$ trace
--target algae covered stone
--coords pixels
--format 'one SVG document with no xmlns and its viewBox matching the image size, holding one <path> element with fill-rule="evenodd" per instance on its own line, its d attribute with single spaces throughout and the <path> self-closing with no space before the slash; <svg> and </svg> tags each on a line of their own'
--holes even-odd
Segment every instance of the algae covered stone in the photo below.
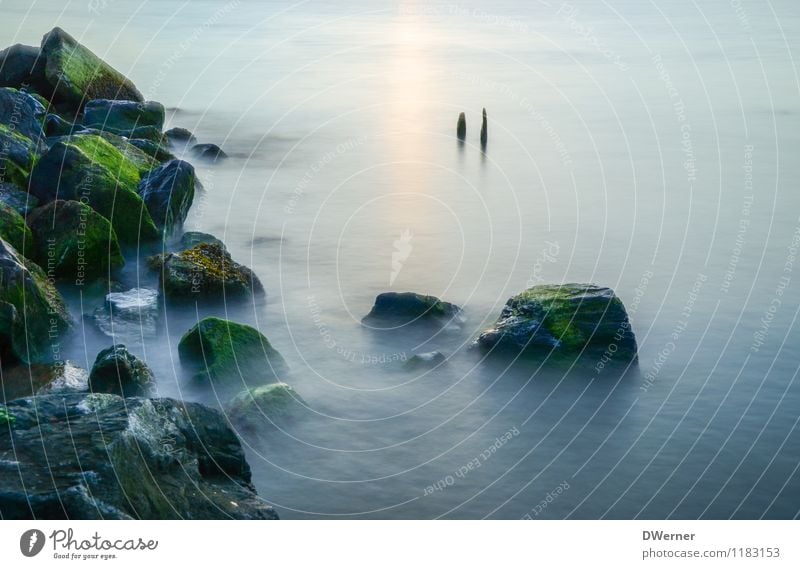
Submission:
<svg viewBox="0 0 800 569">
<path fill-rule="evenodd" d="M 133 245 L 158 239 L 159 233 L 143 201 L 137 192 L 137 188 L 143 174 L 152 163 L 144 154 L 131 146 L 140 156 L 141 163 L 134 162 L 103 137 L 92 134 L 80 134 L 58 139 L 37 162 L 31 174 L 29 191 L 43 203 L 48 203 L 56 199 L 81 201 L 88 204 L 97 212 L 110 221 L 121 243 L 125 245 Z"/>
<path fill-rule="evenodd" d="M 53 272 L 59 278 L 72 280 L 73 284 L 82 285 L 85 279 L 103 277 L 107 278 L 125 264 L 116 235 L 109 221 L 88 206 L 77 201 L 67 201 L 57 200 L 34 210 L 29 217 L 29 223 L 34 237 L 33 258 Z"/>
<path fill-rule="evenodd" d="M 537 285 L 508 300 L 494 326 L 481 334 L 476 341 L 476 345 L 486 352 L 517 356 L 544 357 L 572 361 L 578 358 L 586 358 L 595 363 L 610 355 L 614 362 L 625 364 L 637 359 L 637 344 L 624 305 L 611 289 L 590 284 Z"/>
<path fill-rule="evenodd" d="M 22 216 L 19 212 L 5 203 L 0 202 L 0 237 L 6 241 L 19 251 L 25 251 L 24 247 L 31 248 L 33 243 L 31 232 Z"/>
<path fill-rule="evenodd" d="M 258 279 L 250 269 L 233 261 L 230 255 L 221 244 L 214 243 L 202 243 L 181 252 L 158 255 L 148 260 L 150 267 L 160 272 L 163 291 L 168 298 L 179 301 L 210 299 L 219 300 L 244 297 L 263 292 L 263 287 Z"/>
<path fill-rule="evenodd" d="M 374 326 L 402 326 L 412 324 L 432 324 L 439 326 L 459 325 L 463 322 L 462 311 L 457 305 L 443 301 L 434 296 L 408 292 L 399 293 L 389 292 L 378 295 L 370 312 L 362 319 L 363 323 Z"/>
<path fill-rule="evenodd" d="M 108 394 L 58 394 L 15 400 L 4 408 L 15 420 L 9 436 L 0 436 L 0 464 L 14 464 L 13 468 L 0 468 L 0 519 L 277 519 L 274 509 L 257 496 L 251 480 L 251 473 L 241 443 L 220 412 L 200 404 L 167 399 L 124 398 Z"/>
<path fill-rule="evenodd" d="M 0 358 L 3 364 L 19 361 L 27 363 L 54 361 L 60 353 L 59 337 L 69 328 L 71 320 L 63 299 L 41 268 L 31 261 L 25 259 L 10 245 L 0 238 Z"/>
<path fill-rule="evenodd" d="M 192 371 L 194 379 L 201 382 L 262 383 L 267 378 L 274 376 L 276 372 L 284 367 L 285 363 L 282 357 L 272 346 L 266 337 L 257 330 L 246 325 L 214 317 L 209 317 L 202 320 L 182 337 L 179 344 L 179 356 L 182 364 Z"/>
<path fill-rule="evenodd" d="M 76 107 L 81 107 L 84 102 L 96 99 L 116 99 L 143 102 L 144 98 L 131 81 L 118 71 L 114 69 L 60 28 L 56 27 L 44 36 L 41 45 L 41 56 L 45 62 L 45 76 L 55 91 L 55 97 Z"/>
<path fill-rule="evenodd" d="M 84 108 L 83 124 L 87 127 L 99 129 L 126 136 L 140 127 L 153 127 L 159 132 L 163 127 L 165 116 L 165 110 L 163 104 L 153 101 L 141 102 L 125 100 L 98 99 L 87 102 Z"/>
<path fill-rule="evenodd" d="M 241 392 L 232 399 L 225 408 L 226 415 L 231 423 L 240 428 L 256 431 L 271 427 L 276 423 L 288 418 L 304 406 L 303 400 L 292 387 L 284 383 L 273 383 L 247 389 Z"/>
<path fill-rule="evenodd" d="M 109 393 L 125 397 L 146 396 L 154 389 L 155 384 L 153 374 L 149 367 L 141 360 L 129 352 L 124 344 L 117 344 L 100 352 L 97 356 L 88 379 L 89 389 L 95 393 Z"/>
</svg>

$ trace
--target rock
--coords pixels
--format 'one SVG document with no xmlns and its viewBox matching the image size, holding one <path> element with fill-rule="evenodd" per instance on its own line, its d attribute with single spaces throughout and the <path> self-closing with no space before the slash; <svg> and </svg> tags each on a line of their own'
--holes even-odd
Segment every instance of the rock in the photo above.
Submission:
<svg viewBox="0 0 800 569">
<path fill-rule="evenodd" d="M 26 224 L 24 219 L 17 210 L 0 201 L 0 237 L 6 241 L 12 246 L 19 251 L 25 251 L 33 246 L 31 231 Z"/>
<path fill-rule="evenodd" d="M 106 394 L 70 394 L 41 396 L 13 401 L 5 407 L 13 422 L 9 436 L 0 436 L 0 519 L 277 519 L 275 511 L 258 497 L 251 482 L 251 473 L 240 442 L 221 413 L 199 404 L 166 399 L 124 398 Z"/>
<path fill-rule="evenodd" d="M 541 285 L 535 286 L 508 300 L 493 328 L 482 332 L 475 344 L 485 352 L 498 353 L 513 357 L 521 356 L 544 357 L 573 362 L 580 356 L 595 365 L 608 353 L 615 362 L 624 364 L 637 360 L 637 345 L 624 305 L 611 289 L 589 284 L 567 284 L 563 285 Z"/>
<path fill-rule="evenodd" d="M 179 344 L 179 356 L 182 364 L 194 373 L 194 380 L 202 382 L 218 382 L 260 384 L 275 374 L 286 365 L 282 357 L 259 331 L 249 326 L 213 317 L 203 319 L 182 337 Z"/>
<path fill-rule="evenodd" d="M 184 222 L 194 199 L 195 187 L 195 171 L 193 166 L 187 162 L 180 160 L 174 160 L 164 164 L 153 170 L 142 178 L 138 188 L 139 193 L 145 203 L 152 218 L 158 227 L 166 233 L 170 233 Z"/>
<path fill-rule="evenodd" d="M 199 144 L 192 146 L 190 153 L 197 158 L 212 162 L 216 162 L 228 157 L 226 153 L 221 148 L 215 144 Z"/>
<path fill-rule="evenodd" d="M 84 108 L 84 117 L 82 122 L 86 127 L 98 129 L 129 137 L 130 133 L 142 127 L 153 127 L 159 134 L 163 127 L 165 116 L 165 110 L 163 104 L 153 101 L 141 102 L 122 100 L 97 99 L 87 102 Z"/>
<path fill-rule="evenodd" d="M 110 221 L 122 245 L 134 245 L 158 239 L 159 233 L 142 199 L 136 191 L 142 175 L 152 163 L 143 153 L 131 145 L 131 154 L 125 155 L 103 137 L 92 134 L 78 134 L 55 141 L 48 151 L 37 162 L 30 177 L 30 192 L 45 204 L 57 199 L 83 201 Z M 137 162 L 128 158 L 136 152 Z"/>
<path fill-rule="evenodd" d="M 2 389 L 0 393 L 0 400 L 11 401 L 19 398 L 51 393 L 84 392 L 88 390 L 88 372 L 69 361 L 46 364 L 19 365 L 3 370 L 1 379 Z"/>
<path fill-rule="evenodd" d="M 154 388 L 154 380 L 152 372 L 146 364 L 135 356 L 131 354 L 123 344 L 117 344 L 100 352 L 97 356 L 91 371 L 88 382 L 90 390 L 95 393 L 109 393 L 126 397 L 147 396 Z"/>
<path fill-rule="evenodd" d="M 8 411 L 4 405 L 0 407 L 0 428 L 13 428 L 16 421 L 16 418 Z"/>
<path fill-rule="evenodd" d="M 165 147 L 162 144 L 154 142 L 151 140 L 134 138 L 127 141 L 131 144 L 136 147 L 149 157 L 159 163 L 167 162 L 175 159 L 175 156 Z"/>
<path fill-rule="evenodd" d="M 93 316 L 95 324 L 105 334 L 113 338 L 123 338 L 127 341 L 138 341 L 143 336 L 156 336 L 158 320 L 158 292 L 152 289 L 142 288 L 134 288 L 127 291 L 109 293 L 105 298 L 105 305 L 97 309 Z"/>
<path fill-rule="evenodd" d="M 26 93 L 9 88 L 2 88 L 0 92 L 0 176 L 3 181 L 12 183 L 24 188 L 28 186 L 28 177 L 36 159 L 45 150 L 42 124 L 45 114 L 44 109 L 37 100 Z"/>
<path fill-rule="evenodd" d="M 485 148 L 487 144 L 488 136 L 487 114 L 485 108 L 483 108 L 482 117 L 482 123 L 480 135 L 480 139 L 482 147 Z"/>
<path fill-rule="evenodd" d="M 192 132 L 187 129 L 179 127 L 175 127 L 164 132 L 164 137 L 171 145 L 180 147 L 193 146 L 197 143 L 197 139 Z"/>
<path fill-rule="evenodd" d="M 362 319 L 363 323 L 377 326 L 381 325 L 396 326 L 415 324 L 434 324 L 441 327 L 452 326 L 458 326 L 463 323 L 462 310 L 456 305 L 442 301 L 436 297 L 409 292 L 400 293 L 390 292 L 378 295 L 369 314 Z"/>
<path fill-rule="evenodd" d="M 38 145 L 43 137 L 43 125 L 47 112 L 38 100 L 26 92 L 10 88 L 1 88 L 0 93 L 0 124 L 32 141 Z"/>
<path fill-rule="evenodd" d="M 0 182 L 0 202 L 9 206 L 19 213 L 24 216 L 39 205 L 39 200 L 16 185 L 11 183 L 4 183 Z"/>
<path fill-rule="evenodd" d="M 138 147 L 131 142 L 131 140 L 115 134 L 95 129 L 84 128 L 83 130 L 73 133 L 76 135 L 92 135 L 101 137 L 115 148 L 128 160 L 133 163 L 142 176 L 144 175 L 160 164 Z"/>
<path fill-rule="evenodd" d="M 408 371 L 419 371 L 433 369 L 445 363 L 447 358 L 444 354 L 438 351 L 416 354 L 407 360 L 403 367 Z"/>
<path fill-rule="evenodd" d="M 123 267 L 124 261 L 116 234 L 109 221 L 90 207 L 78 201 L 67 201 L 57 200 L 34 210 L 30 215 L 28 220 L 33 236 L 32 258 L 61 279 L 69 279 L 73 284 L 82 285 L 84 281 L 99 278 L 110 279 L 113 273 Z"/>
<path fill-rule="evenodd" d="M 258 293 L 263 293 L 263 286 L 253 272 L 248 268 L 233 261 L 230 255 L 221 245 L 212 243 L 202 243 L 182 252 L 157 255 L 147 261 L 151 269 L 161 272 L 161 285 L 165 295 L 174 300 L 230 299 L 249 296 Z"/>
<path fill-rule="evenodd" d="M 243 430 L 260 432 L 291 416 L 296 411 L 304 406 L 303 400 L 292 387 L 284 383 L 273 383 L 244 390 L 234 397 L 225 408 L 226 415 L 231 424 Z"/>
<path fill-rule="evenodd" d="M 12 246 L 0 239 L 0 362 L 4 365 L 15 362 L 31 363 L 53 361 L 59 349 L 59 336 L 69 328 L 71 320 L 63 299 L 40 267 L 20 256 Z"/>
<path fill-rule="evenodd" d="M 222 249 L 226 250 L 224 243 L 213 235 L 207 233 L 192 231 L 183 233 L 180 242 L 181 251 L 192 248 L 202 243 L 219 245 Z"/>
<path fill-rule="evenodd" d="M 40 51 L 38 47 L 16 44 L 0 51 L 0 87 L 11 87 L 17 89 L 31 89 L 48 99 L 52 96 L 53 89 L 45 77 L 45 61 L 40 56 Z"/>
<path fill-rule="evenodd" d="M 55 137 L 68 136 L 75 132 L 80 131 L 84 129 L 83 125 L 71 123 L 60 116 L 56 114 L 51 113 L 46 115 L 43 128 L 45 136 L 50 137 Z"/>
<path fill-rule="evenodd" d="M 465 113 L 461 112 L 459 115 L 457 125 L 457 136 L 459 140 L 463 141 L 466 137 L 466 122 Z"/>
<path fill-rule="evenodd" d="M 46 62 L 45 77 L 54 88 L 54 98 L 68 103 L 77 108 L 83 107 L 84 102 L 96 99 L 110 99 L 143 102 L 143 97 L 130 80 L 104 62 L 93 53 L 60 28 L 56 27 L 42 38 L 41 56 Z"/>
</svg>

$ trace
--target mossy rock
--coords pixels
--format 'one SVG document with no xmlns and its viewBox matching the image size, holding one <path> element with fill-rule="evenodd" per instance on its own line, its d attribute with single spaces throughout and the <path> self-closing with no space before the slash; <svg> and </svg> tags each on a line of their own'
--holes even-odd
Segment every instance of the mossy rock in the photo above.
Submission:
<svg viewBox="0 0 800 569">
<path fill-rule="evenodd" d="M 168 162 L 175 159 L 175 157 L 166 146 L 161 143 L 146 139 L 134 138 L 128 140 L 129 144 L 133 145 L 144 153 L 148 157 L 159 163 Z"/>
<path fill-rule="evenodd" d="M 116 234 L 109 221 L 90 207 L 77 201 L 69 201 L 57 200 L 35 210 L 30 215 L 28 221 L 34 237 L 33 258 L 40 264 L 53 272 L 59 279 L 67 279 L 81 286 L 86 279 L 109 278 L 125 264 Z"/>
<path fill-rule="evenodd" d="M 80 201 L 89 205 L 97 212 L 110 221 L 122 245 L 133 245 L 158 239 L 159 233 L 144 203 L 136 190 L 143 174 L 152 163 L 138 163 L 130 159 L 103 137 L 91 134 L 82 134 L 58 139 L 37 162 L 31 174 L 29 191 L 44 204 L 59 199 Z M 137 153 L 147 159 L 139 150 L 131 146 Z"/>
<path fill-rule="evenodd" d="M 4 428 L 13 427 L 15 423 L 16 419 L 8 410 L 4 405 L 0 405 L 0 428 Z"/>
<path fill-rule="evenodd" d="M 31 171 L 42 149 L 40 145 L 17 131 L 4 124 L 0 124 L 0 172 L 3 176 L 4 181 L 9 182 L 21 187 L 27 187 Z"/>
<path fill-rule="evenodd" d="M 46 108 L 33 96 L 27 92 L 11 88 L 0 88 L 0 123 L 28 139 L 35 142 L 39 142 L 43 136 L 43 125 L 46 115 Z"/>
<path fill-rule="evenodd" d="M 182 364 L 194 372 L 193 379 L 200 382 L 245 383 L 262 383 L 266 379 L 272 377 L 286 365 L 283 358 L 271 345 L 267 338 L 257 330 L 249 326 L 214 317 L 209 317 L 202 320 L 182 337 L 179 344 L 179 356 Z"/>
<path fill-rule="evenodd" d="M 45 75 L 48 81 L 54 88 L 56 98 L 79 108 L 87 101 L 95 99 L 115 99 L 142 102 L 144 98 L 131 81 L 121 73 L 114 69 L 60 28 L 56 27 L 42 38 L 41 55 L 45 62 Z"/>
<path fill-rule="evenodd" d="M 261 431 L 292 417 L 304 404 L 303 400 L 292 387 L 284 383 L 273 383 L 243 390 L 232 399 L 225 408 L 226 415 L 231 423 L 241 429 L 252 431 Z"/>
<path fill-rule="evenodd" d="M 0 362 L 4 365 L 15 362 L 32 363 L 53 361 L 60 352 L 59 338 L 70 326 L 71 321 L 65 302 L 48 277 L 40 267 L 31 261 L 25 259 L 7 242 L 0 239 Z"/>
<path fill-rule="evenodd" d="M 163 104 L 153 101 L 141 102 L 122 100 L 99 99 L 87 102 L 84 108 L 83 124 L 89 127 L 117 133 L 130 133 L 138 128 L 147 126 L 155 128 L 159 133 L 163 128 L 165 116 L 165 110 Z"/>
<path fill-rule="evenodd" d="M 376 327 L 394 327 L 415 324 L 432 324 L 436 326 L 457 326 L 463 323 L 461 308 L 454 304 L 443 301 L 434 296 L 408 292 L 398 293 L 390 292 L 378 295 L 370 312 L 361 320 L 365 324 Z"/>
<path fill-rule="evenodd" d="M 174 160 L 164 164 L 153 170 L 142 178 L 138 190 L 156 224 L 164 233 L 168 234 L 184 223 L 195 196 L 195 171 L 193 166 L 187 162 L 180 160 Z"/>
<path fill-rule="evenodd" d="M 39 47 L 16 44 L 0 51 L 0 87 L 9 87 L 20 89 L 27 86 L 48 100 L 52 95 L 53 89 L 45 77 L 45 62 L 40 56 L 40 51 Z"/>
<path fill-rule="evenodd" d="M 175 127 L 164 132 L 164 139 L 171 145 L 177 147 L 184 148 L 188 146 L 196 145 L 197 139 L 193 133 L 185 128 L 179 127 Z"/>
<path fill-rule="evenodd" d="M 227 250 L 223 242 L 213 235 L 207 233 L 194 231 L 184 232 L 181 237 L 180 242 L 180 246 L 181 250 L 190 249 L 200 244 L 206 243 L 207 244 L 214 244 L 219 245 L 222 249 Z"/>
<path fill-rule="evenodd" d="M 181 252 L 158 255 L 147 260 L 150 268 L 160 272 L 162 288 L 166 297 L 175 301 L 207 300 L 221 300 L 245 297 L 263 292 L 263 287 L 258 279 L 250 269 L 233 261 L 230 255 L 222 245 L 214 243 L 202 243 Z"/>
<path fill-rule="evenodd" d="M 31 231 L 26 224 L 24 219 L 17 210 L 0 201 L 0 237 L 6 241 L 19 251 L 25 251 L 25 247 L 31 248 L 33 244 Z"/>
<path fill-rule="evenodd" d="M 149 367 L 141 360 L 129 352 L 124 344 L 117 344 L 98 353 L 88 380 L 89 389 L 94 393 L 106 393 L 127 397 L 146 396 L 150 394 L 156 385 L 153 374 Z"/>
<path fill-rule="evenodd" d="M 626 364 L 637 359 L 637 345 L 624 305 L 611 289 L 590 284 L 565 284 L 561 285 L 541 285 L 533 287 L 508 300 L 498 320 L 492 328 L 483 332 L 476 341 L 476 345 L 488 353 L 540 358 L 544 357 L 574 362 L 577 358 L 595 365 L 605 356 L 617 363 Z"/>
</svg>

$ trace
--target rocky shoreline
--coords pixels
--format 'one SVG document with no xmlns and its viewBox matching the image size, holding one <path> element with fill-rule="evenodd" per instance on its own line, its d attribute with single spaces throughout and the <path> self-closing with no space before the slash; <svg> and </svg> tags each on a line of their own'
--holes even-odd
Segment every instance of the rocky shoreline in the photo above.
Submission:
<svg viewBox="0 0 800 569">
<path fill-rule="evenodd" d="M 258 430 L 254 417 L 282 420 L 304 401 L 292 388 L 280 381 L 287 364 L 265 336 L 250 326 L 217 318 L 204 318 L 184 334 L 178 346 L 181 363 L 198 385 L 234 385 L 243 375 L 255 379 L 230 399 L 223 413 L 198 404 L 152 397 L 156 380 L 148 365 L 119 343 L 101 351 L 88 372 L 60 361 L 53 345 L 76 330 L 62 291 L 92 286 L 108 292 L 90 319 L 101 330 L 116 326 L 145 327 L 164 298 L 172 303 L 233 302 L 265 293 L 253 270 L 234 261 L 224 244 L 212 235 L 182 230 L 200 185 L 193 165 L 175 154 L 214 164 L 227 158 L 219 145 L 198 142 L 194 134 L 180 127 L 165 131 L 164 105 L 146 100 L 132 82 L 58 27 L 45 35 L 39 47 L 15 45 L 0 52 L 0 380 L 0 518 L 187 518 L 277 519 L 277 513 L 256 494 L 235 428 Z M 585 284 L 536 286 L 509 300 L 495 325 L 478 336 L 473 347 L 483 356 L 563 362 L 585 359 L 635 366 L 637 346 L 624 306 L 611 289 Z M 380 294 L 362 326 L 388 332 L 408 325 L 446 331 L 462 329 L 466 315 L 460 307 L 432 296 L 409 292 Z M 158 289 L 126 288 L 118 283 L 127 255 L 133 252 L 148 257 L 147 266 L 158 278 Z M 429 369 L 447 363 L 441 352 L 415 355 L 404 368 L 408 371 Z"/>
</svg>

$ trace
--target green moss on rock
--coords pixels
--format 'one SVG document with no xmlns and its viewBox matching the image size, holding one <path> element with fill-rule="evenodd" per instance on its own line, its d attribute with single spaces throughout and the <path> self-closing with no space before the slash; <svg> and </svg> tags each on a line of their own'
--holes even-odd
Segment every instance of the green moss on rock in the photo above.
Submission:
<svg viewBox="0 0 800 569">
<path fill-rule="evenodd" d="M 214 317 L 209 317 L 202 320 L 182 337 L 179 344 L 179 356 L 183 365 L 194 372 L 194 379 L 203 382 L 213 381 L 259 383 L 272 376 L 285 365 L 283 358 L 271 345 L 267 338 L 257 330 L 249 326 Z"/>
<path fill-rule="evenodd" d="M 0 238 L 4 239 L 19 251 L 24 251 L 26 245 L 29 249 L 32 245 L 32 237 L 31 232 L 26 224 L 24 218 L 16 210 L 0 201 Z"/>
<path fill-rule="evenodd" d="M 34 237 L 33 258 L 42 265 L 53 271 L 58 278 L 71 280 L 74 284 L 83 285 L 85 280 L 103 277 L 108 278 L 125 264 L 116 234 L 109 221 L 90 207 L 80 202 L 57 200 L 35 210 L 30 214 L 28 222 Z"/>
</svg>

